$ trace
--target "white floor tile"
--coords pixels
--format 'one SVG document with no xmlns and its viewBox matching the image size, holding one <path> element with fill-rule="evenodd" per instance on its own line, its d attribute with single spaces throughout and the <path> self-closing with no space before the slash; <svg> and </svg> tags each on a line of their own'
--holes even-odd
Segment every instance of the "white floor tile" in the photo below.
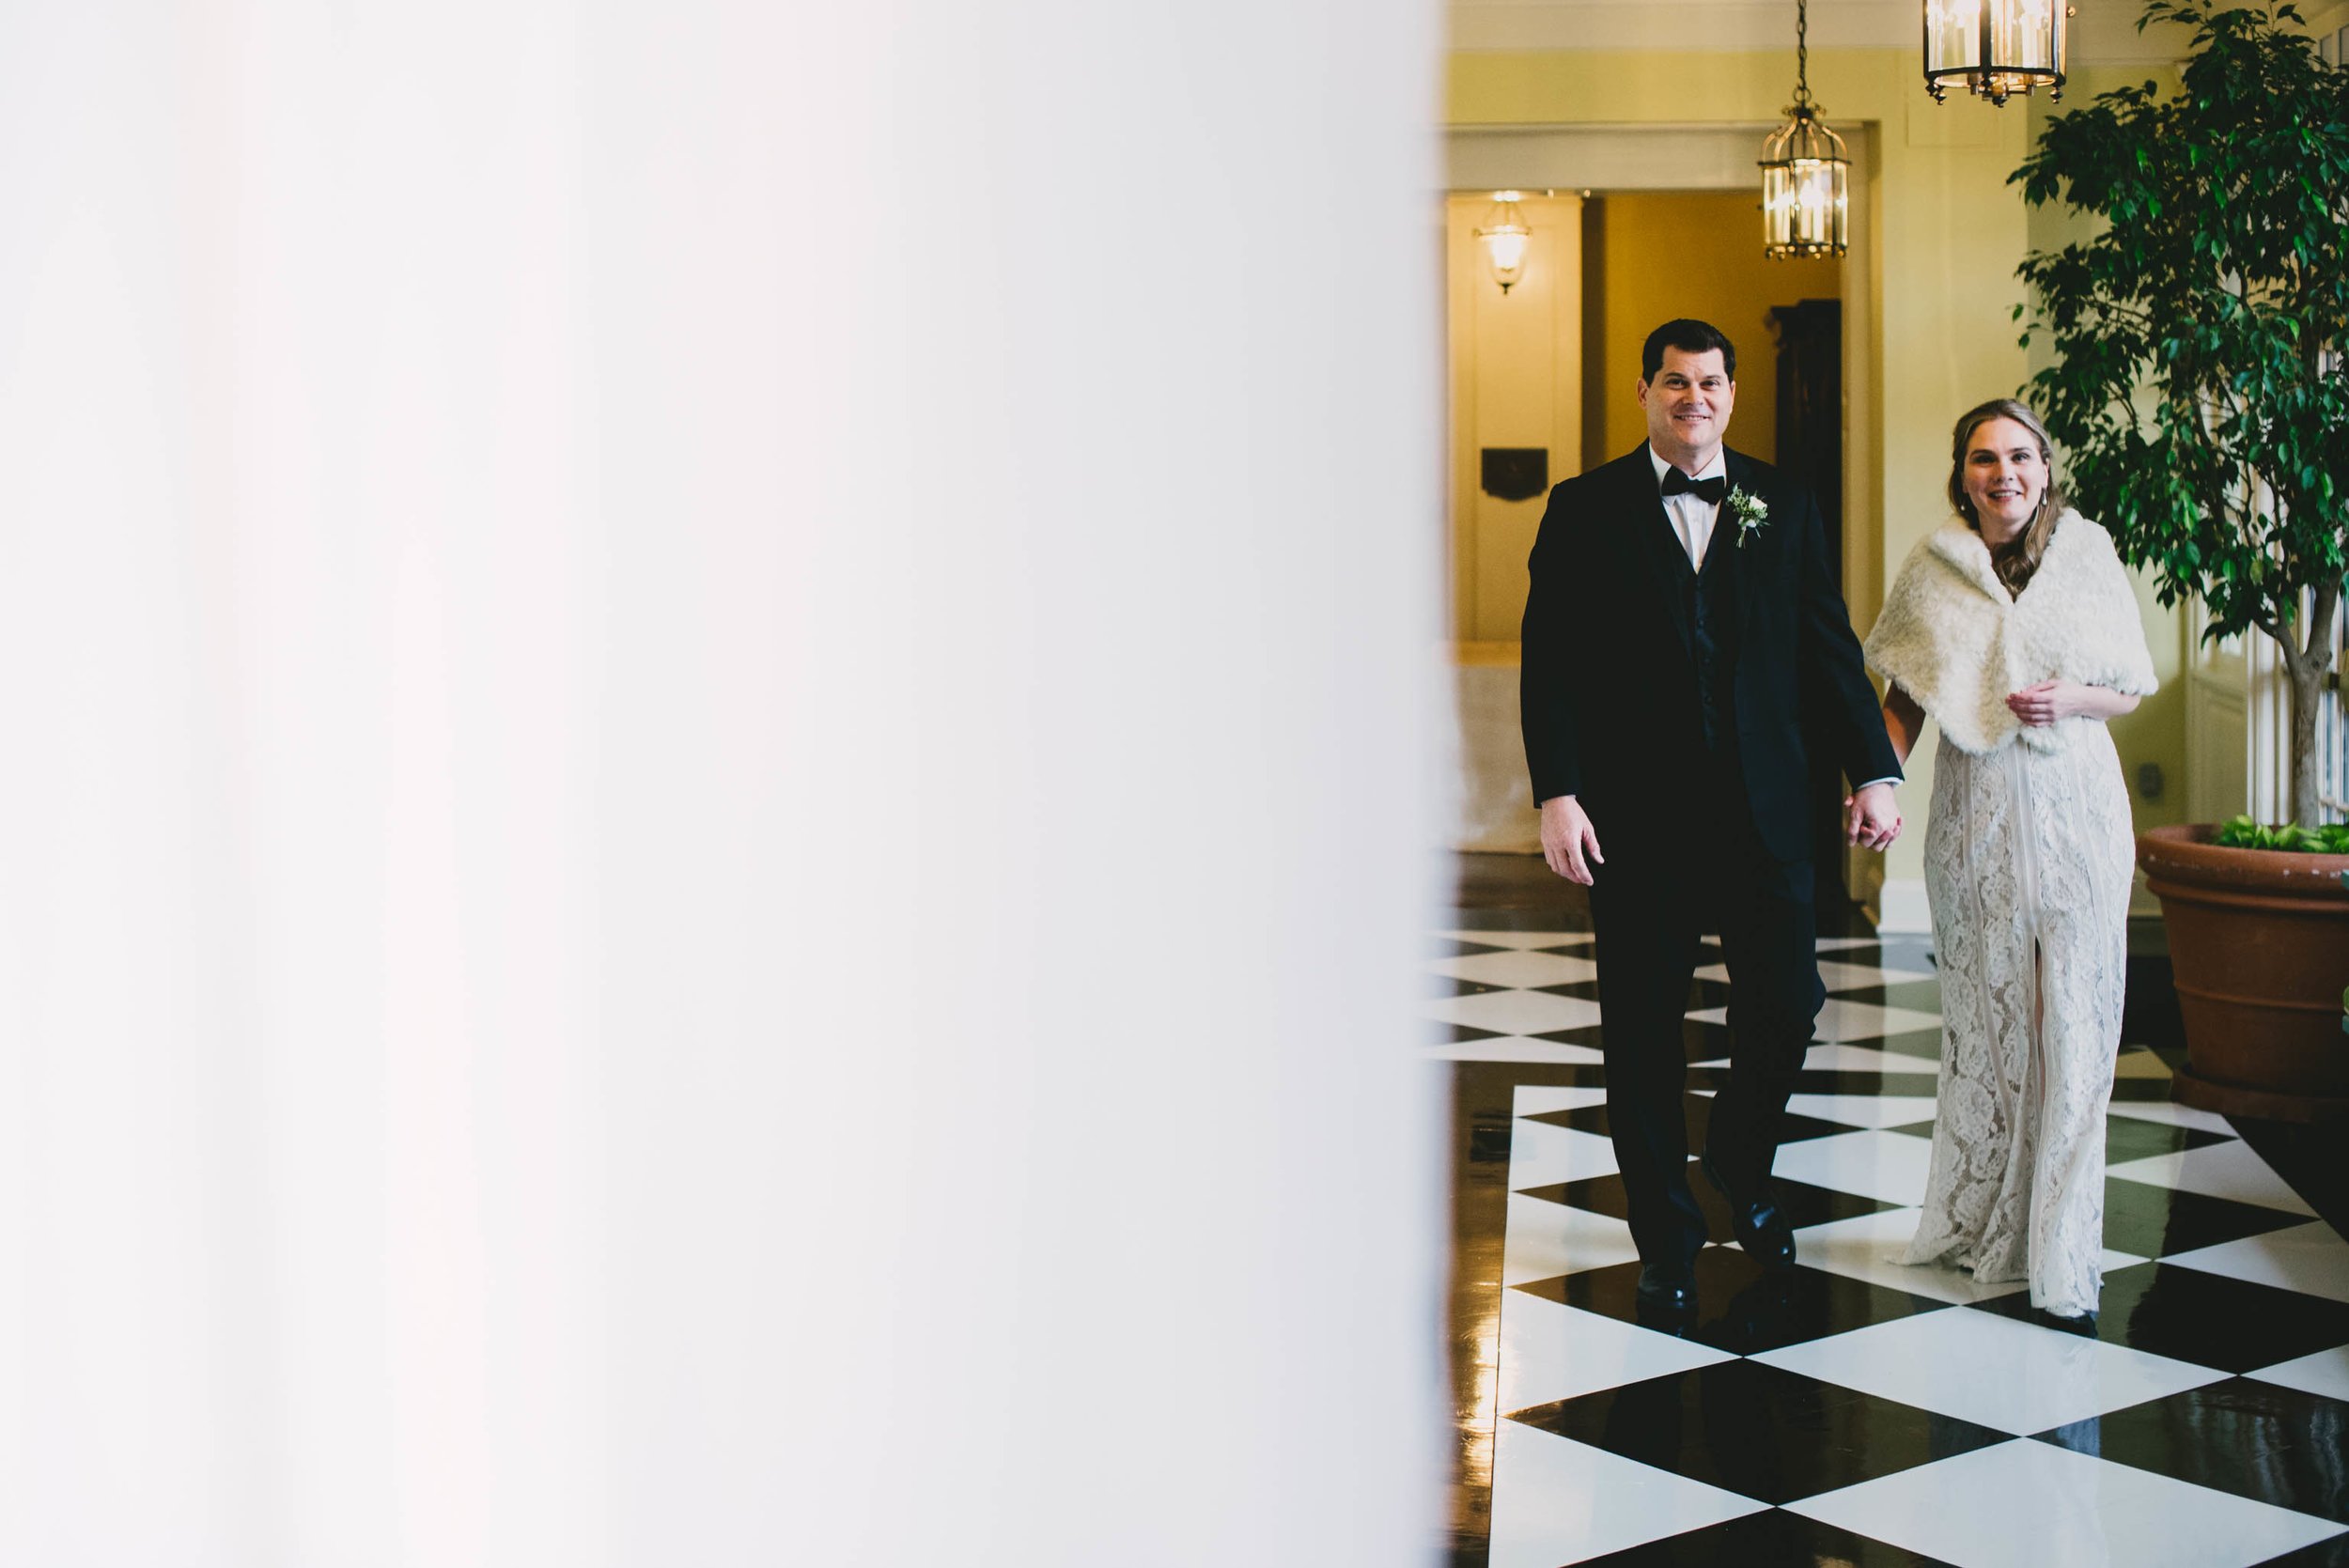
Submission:
<svg viewBox="0 0 2349 1568">
<path fill-rule="evenodd" d="M 1503 1419 L 1497 1422 L 1489 1568 L 1553 1568 L 1760 1511 L 1760 1502 Z"/>
<path fill-rule="evenodd" d="M 2349 1345 L 2323 1351 L 2246 1374 L 2248 1377 L 2349 1403 Z"/>
<path fill-rule="evenodd" d="M 2235 1130 L 2226 1118 L 2215 1112 L 2170 1102 L 2113 1101 L 2108 1108 L 2111 1113 L 2139 1120 L 2154 1121 L 2198 1130 L 2204 1130 L 2231 1137 L 2235 1136 Z"/>
<path fill-rule="evenodd" d="M 2175 1076 L 2169 1063 L 2149 1048 L 2123 1049 L 2118 1054 L 2114 1071 L 2117 1079 L 2168 1079 Z"/>
<path fill-rule="evenodd" d="M 1937 1075 L 1940 1071 L 1939 1060 L 1884 1051 L 1859 1046 L 1837 1044 L 1814 1044 L 1810 1047 L 1804 1062 L 1805 1070 L 1924 1074 Z M 1724 1057 L 1695 1064 L 1710 1066 L 1727 1066 L 1730 1059 Z"/>
<path fill-rule="evenodd" d="M 1519 1084 L 1514 1090 L 1513 1112 L 1519 1117 L 1582 1109 L 1606 1103 L 1606 1090 L 1599 1087 L 1560 1086 Z"/>
<path fill-rule="evenodd" d="M 1439 999 L 1428 1003 L 1425 1016 L 1437 1020 L 1509 1034 L 1530 1034 L 1591 1026 L 1600 1021 L 1601 1010 L 1597 1001 L 1530 990 L 1505 990 Z"/>
<path fill-rule="evenodd" d="M 1936 1115 L 1936 1100 L 1928 1096 L 1825 1094 L 1797 1094 L 1790 1097 L 1787 1110 L 1794 1114 L 1852 1126 L 1879 1128 L 1912 1125 L 1931 1120 Z"/>
<path fill-rule="evenodd" d="M 1526 950 L 1592 944 L 1595 939 L 1589 932 L 1550 932 L 1446 930 L 1434 933 L 1439 937 L 1479 945 Z"/>
<path fill-rule="evenodd" d="M 1781 1146 L 1773 1170 L 1778 1176 L 1906 1206 L 1921 1205 L 1925 1192 L 1931 1148 L 1928 1140 L 1883 1130 L 1867 1130 L 1789 1142 Z"/>
<path fill-rule="evenodd" d="M 1967 1308 L 1952 1306 L 1752 1357 L 1756 1360 L 2018 1436 L 2032 1434 L 2222 1379 L 2228 1374 Z"/>
<path fill-rule="evenodd" d="M 2321 1220 L 2163 1258 L 2166 1263 L 2349 1303 L 2349 1245 Z"/>
<path fill-rule="evenodd" d="M 1989 1284 L 1978 1283 L 1969 1272 L 1948 1265 L 1909 1265 L 1899 1261 L 1916 1229 L 1920 1218 L 1918 1209 L 1902 1207 L 1797 1230 L 1798 1259 L 1802 1265 L 1937 1300 L 1960 1303 L 1985 1300 L 2019 1293 L 2029 1288 L 2023 1281 Z M 2145 1260 L 2107 1249 L 2101 1261 L 2106 1273 Z"/>
<path fill-rule="evenodd" d="M 1595 1047 L 1507 1035 L 1472 1040 L 1442 1042 L 1425 1048 L 1423 1055 L 1429 1060 L 1467 1062 L 1504 1062 L 1562 1064 L 1602 1064 L 1603 1053 Z"/>
<path fill-rule="evenodd" d="M 2122 1163 L 2109 1168 L 2110 1176 L 2238 1201 L 2304 1215 L 2314 1212 L 2247 1143 L 2237 1141 Z"/>
<path fill-rule="evenodd" d="M 1508 1199 L 1502 1277 L 1503 1286 L 1523 1284 L 1639 1260 L 1627 1224 L 1610 1217 L 1512 1192 Z"/>
<path fill-rule="evenodd" d="M 1516 987 L 1532 987 L 1580 983 L 1595 978 L 1598 967 L 1590 958 L 1529 951 L 1513 951 L 1450 957 L 1433 961 L 1427 967 L 1432 973 L 1473 983 Z"/>
<path fill-rule="evenodd" d="M 1503 1416 L 1541 1405 L 1734 1358 L 1729 1353 L 1560 1304 L 1519 1291 L 1504 1291 L 1499 1334 L 1499 1412 Z"/>
<path fill-rule="evenodd" d="M 1514 1192 L 1535 1187 L 1613 1174 L 1618 1168 L 1612 1141 L 1606 1136 L 1519 1118 L 1512 1125 L 1508 1187 Z"/>
<path fill-rule="evenodd" d="M 1815 943 L 1815 950 L 1822 953 L 1844 951 L 1856 948 L 1878 945 L 1879 938 L 1841 938 L 1837 939 L 1818 939 Z"/>
<path fill-rule="evenodd" d="M 1791 1511 L 1967 1568 L 2245 1568 L 2341 1532 L 2342 1526 L 2042 1443 L 2017 1441 L 1990 1447 L 1787 1505 Z"/>
</svg>

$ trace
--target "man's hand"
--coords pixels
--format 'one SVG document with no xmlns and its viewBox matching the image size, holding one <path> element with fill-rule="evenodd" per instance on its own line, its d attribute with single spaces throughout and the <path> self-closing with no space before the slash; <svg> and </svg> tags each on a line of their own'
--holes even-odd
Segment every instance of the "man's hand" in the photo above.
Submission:
<svg viewBox="0 0 2349 1568">
<path fill-rule="evenodd" d="M 1903 825 L 1890 784 L 1871 784 L 1845 798 L 1847 844 L 1882 852 L 1897 838 Z"/>
<path fill-rule="evenodd" d="M 1541 838 L 1544 856 L 1550 869 L 1563 877 L 1584 886 L 1593 885 L 1592 864 L 1604 864 L 1604 857 L 1588 816 L 1572 794 L 1548 798 L 1540 804 Z"/>
</svg>

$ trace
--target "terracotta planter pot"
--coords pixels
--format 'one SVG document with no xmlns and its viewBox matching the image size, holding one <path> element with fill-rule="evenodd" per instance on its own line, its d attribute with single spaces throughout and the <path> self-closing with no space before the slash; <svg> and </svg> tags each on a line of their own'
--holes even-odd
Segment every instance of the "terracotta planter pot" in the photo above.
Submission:
<svg viewBox="0 0 2349 1568">
<path fill-rule="evenodd" d="M 2342 990 L 2349 982 L 2349 893 L 2340 880 L 2349 856 L 2218 847 L 2208 825 L 2159 828 L 2138 836 L 2139 860 L 2153 893 L 2161 898 L 2189 1060 L 2174 1079 L 2176 1100 L 2220 1112 L 2304 1122 L 2349 1116 L 2349 1036 L 2342 1032 Z"/>
</svg>

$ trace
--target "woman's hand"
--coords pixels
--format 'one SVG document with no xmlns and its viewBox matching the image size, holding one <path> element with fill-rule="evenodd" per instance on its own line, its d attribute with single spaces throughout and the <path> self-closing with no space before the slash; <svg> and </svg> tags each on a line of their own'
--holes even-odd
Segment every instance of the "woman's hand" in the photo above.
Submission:
<svg viewBox="0 0 2349 1568">
<path fill-rule="evenodd" d="M 2096 689 L 2069 681 L 2050 679 L 2012 693 L 2005 699 L 2009 707 L 2024 724 L 2033 726 L 2050 725 L 2061 719 L 2077 716 L 2091 711 Z"/>
</svg>

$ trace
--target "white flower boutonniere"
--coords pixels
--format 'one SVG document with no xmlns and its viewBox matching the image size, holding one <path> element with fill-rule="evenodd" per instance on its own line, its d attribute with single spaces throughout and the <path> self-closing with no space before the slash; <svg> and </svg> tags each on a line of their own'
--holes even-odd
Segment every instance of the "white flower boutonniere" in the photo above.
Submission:
<svg viewBox="0 0 2349 1568">
<path fill-rule="evenodd" d="M 1738 529 L 1735 544 L 1741 549 L 1750 535 L 1759 531 L 1767 522 L 1768 507 L 1762 499 L 1741 488 L 1732 488 L 1725 499 L 1725 505 L 1735 520 Z"/>
</svg>

